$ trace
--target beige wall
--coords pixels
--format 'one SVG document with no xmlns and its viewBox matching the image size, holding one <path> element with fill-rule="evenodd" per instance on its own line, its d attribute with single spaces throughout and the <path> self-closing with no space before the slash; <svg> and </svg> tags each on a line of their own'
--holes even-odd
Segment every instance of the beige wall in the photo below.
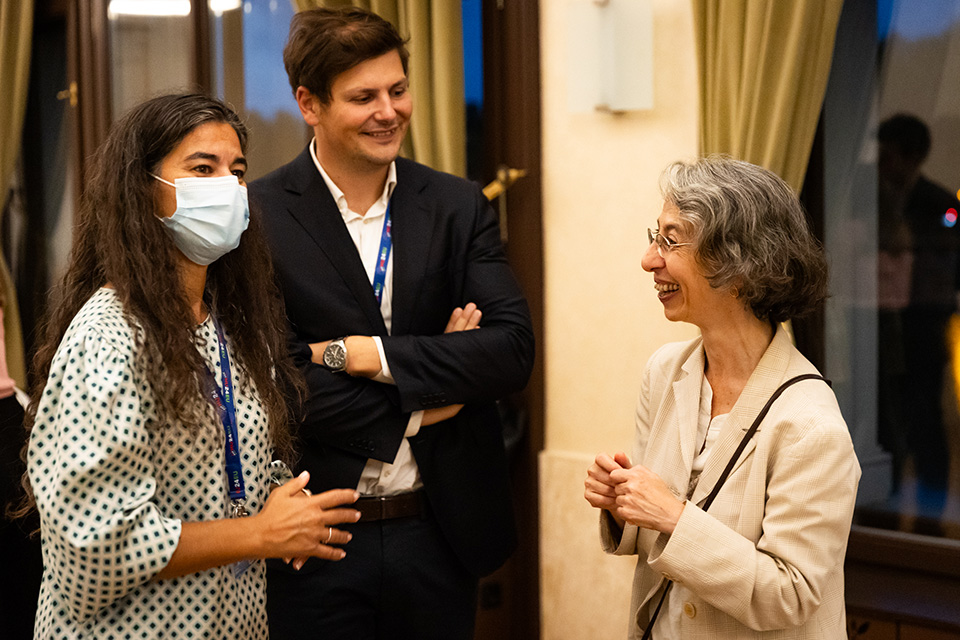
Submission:
<svg viewBox="0 0 960 640">
<path fill-rule="evenodd" d="M 596 512 L 583 500 L 585 470 L 598 451 L 630 450 L 634 406 L 644 362 L 661 343 L 695 336 L 692 327 L 667 323 L 653 289 L 652 277 L 640 269 L 640 257 L 647 247 L 646 228 L 654 226 L 661 204 L 656 182 L 661 169 L 671 161 L 697 153 L 697 94 L 691 3 L 654 0 L 654 110 L 622 114 L 571 114 L 567 107 L 567 9 L 575 0 L 549 0 L 540 3 L 543 109 L 543 159 L 544 183 L 546 423 L 545 449 L 540 458 L 542 617 L 543 639 L 625 638 L 633 559 L 604 556 L 599 549 Z"/>
</svg>

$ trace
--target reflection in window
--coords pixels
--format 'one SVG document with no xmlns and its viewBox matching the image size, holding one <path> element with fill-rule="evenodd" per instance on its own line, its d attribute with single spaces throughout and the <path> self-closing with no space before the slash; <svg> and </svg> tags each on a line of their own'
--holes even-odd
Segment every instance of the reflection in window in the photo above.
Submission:
<svg viewBox="0 0 960 640">
<path fill-rule="evenodd" d="M 251 164 L 246 179 L 252 180 L 288 162 L 301 152 L 312 135 L 304 123 L 298 109 L 283 66 L 282 55 L 293 13 L 292 3 L 288 0 L 235 0 L 231 3 L 210 1 L 211 45 L 214 93 L 238 111 L 250 130 L 250 136 L 247 156 Z"/>
<path fill-rule="evenodd" d="M 960 539 L 960 279 L 960 232 L 957 193 L 960 182 L 960 0 L 915 3 L 902 0 L 882 0 L 878 3 L 845 3 L 824 110 L 825 156 L 825 242 L 832 269 L 832 295 L 826 307 L 827 369 L 852 432 L 863 470 L 856 520 L 859 524 Z"/>
</svg>

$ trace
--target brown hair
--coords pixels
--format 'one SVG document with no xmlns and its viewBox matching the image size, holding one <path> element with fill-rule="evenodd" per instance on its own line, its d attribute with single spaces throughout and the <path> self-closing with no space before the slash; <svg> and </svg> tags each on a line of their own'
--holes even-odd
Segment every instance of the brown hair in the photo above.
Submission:
<svg viewBox="0 0 960 640">
<path fill-rule="evenodd" d="M 207 367 L 196 345 L 195 322 L 181 283 L 177 249 L 158 218 L 157 184 L 150 173 L 158 173 L 162 162 L 192 130 L 206 123 L 227 123 L 236 131 L 242 149 L 246 147 L 247 130 L 234 112 L 218 100 L 195 94 L 163 95 L 134 107 L 114 126 L 94 157 L 81 200 L 68 269 L 56 290 L 39 338 L 32 371 L 32 403 L 24 423 L 29 436 L 54 355 L 73 317 L 97 290 L 109 282 L 114 288 L 135 335 L 137 360 L 156 398 L 158 415 L 164 423 L 178 422 L 196 431 L 217 421 L 202 389 Z M 305 383 L 287 355 L 284 331 L 285 313 L 262 232 L 259 211 L 251 207 L 249 224 L 237 248 L 209 265 L 204 298 L 230 338 L 238 355 L 238 365 L 257 389 L 267 413 L 271 438 L 277 455 L 289 461 L 292 456 L 292 402 L 301 399 Z M 28 481 L 24 475 L 27 496 L 19 515 L 25 514 L 34 504 Z"/>
<path fill-rule="evenodd" d="M 284 63 L 294 95 L 300 85 L 305 87 L 324 104 L 330 103 L 332 82 L 340 74 L 365 61 L 396 50 L 400 57 L 403 70 L 407 74 L 409 53 L 406 48 L 406 42 L 391 23 L 373 13 L 357 8 L 348 7 L 335 9 L 317 9 L 299 12 L 292 18 L 288 40 L 283 53 Z"/>
</svg>

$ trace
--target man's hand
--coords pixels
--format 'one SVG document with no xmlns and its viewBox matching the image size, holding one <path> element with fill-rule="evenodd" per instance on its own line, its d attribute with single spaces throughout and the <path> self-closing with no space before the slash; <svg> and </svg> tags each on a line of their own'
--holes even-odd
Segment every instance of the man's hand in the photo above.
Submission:
<svg viewBox="0 0 960 640">
<path fill-rule="evenodd" d="M 462 331 L 466 331 L 479 328 L 479 324 L 482 317 L 482 313 L 473 302 L 467 304 L 464 308 L 457 307 L 452 313 L 444 331 L 444 334 Z"/>
</svg>

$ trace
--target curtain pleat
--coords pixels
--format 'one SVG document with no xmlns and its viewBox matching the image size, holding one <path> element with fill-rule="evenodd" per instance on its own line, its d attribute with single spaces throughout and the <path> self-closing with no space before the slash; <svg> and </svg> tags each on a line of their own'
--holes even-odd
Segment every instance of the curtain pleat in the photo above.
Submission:
<svg viewBox="0 0 960 640">
<path fill-rule="evenodd" d="M 466 135 L 461 12 L 460 3 L 446 0 L 293 0 L 293 6 L 298 11 L 321 7 L 357 6 L 373 12 L 394 24 L 403 37 L 408 37 L 410 89 L 414 100 L 414 109 L 409 134 L 402 150 L 403 155 L 439 170 L 461 176 L 466 173 Z"/>
<path fill-rule="evenodd" d="M 0 167 L 0 216 L 5 208 L 21 145 L 22 130 L 27 100 L 33 19 L 33 0 L 0 0 Z M 3 322 L 3 335 L 8 373 L 22 389 L 26 387 L 25 360 L 16 291 L 4 256 L 0 252 L 0 286 L 2 290 Z"/>
<path fill-rule="evenodd" d="M 763 166 L 778 174 L 798 192 L 802 186 L 829 75 L 836 30 L 843 0 L 693 0 L 700 83 L 700 144 L 702 154 L 722 153 Z"/>
</svg>

